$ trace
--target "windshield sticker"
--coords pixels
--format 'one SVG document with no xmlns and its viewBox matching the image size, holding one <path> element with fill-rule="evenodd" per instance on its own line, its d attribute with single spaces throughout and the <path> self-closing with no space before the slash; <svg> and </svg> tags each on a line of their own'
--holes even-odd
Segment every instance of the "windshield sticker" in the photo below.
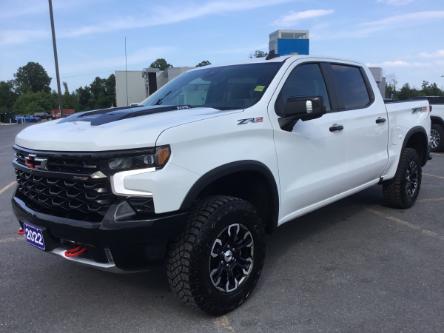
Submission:
<svg viewBox="0 0 444 333">
<path fill-rule="evenodd" d="M 265 86 L 263 85 L 257 85 L 254 90 L 256 92 L 263 92 L 265 88 Z"/>
</svg>

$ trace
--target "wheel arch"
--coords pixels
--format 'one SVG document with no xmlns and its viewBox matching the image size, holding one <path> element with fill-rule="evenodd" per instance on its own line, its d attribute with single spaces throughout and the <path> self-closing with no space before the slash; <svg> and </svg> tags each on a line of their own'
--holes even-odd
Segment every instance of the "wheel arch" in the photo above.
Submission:
<svg viewBox="0 0 444 333">
<path fill-rule="evenodd" d="M 255 207 L 264 219 L 265 225 L 267 232 L 272 232 L 277 226 L 279 207 L 279 196 L 277 184 L 272 172 L 266 165 L 260 162 L 252 160 L 244 160 L 228 163 L 220 166 L 208 172 L 198 179 L 189 190 L 182 203 L 181 210 L 187 210 L 193 207 L 197 201 L 207 195 L 220 194 L 236 196 L 251 202 Z"/>
<path fill-rule="evenodd" d="M 412 148 L 416 150 L 420 158 L 422 165 L 424 166 L 429 158 L 429 144 L 427 132 L 424 128 L 420 126 L 416 126 L 409 130 L 406 135 L 404 139 L 403 146 L 402 148 Z"/>
<path fill-rule="evenodd" d="M 438 124 L 444 127 L 444 121 L 441 117 L 435 116 L 431 116 L 432 125 L 433 124 Z"/>
</svg>

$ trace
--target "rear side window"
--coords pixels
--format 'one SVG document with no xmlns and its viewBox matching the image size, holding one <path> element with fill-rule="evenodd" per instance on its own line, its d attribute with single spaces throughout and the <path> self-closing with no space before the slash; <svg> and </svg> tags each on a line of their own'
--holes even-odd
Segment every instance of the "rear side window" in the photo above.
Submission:
<svg viewBox="0 0 444 333">
<path fill-rule="evenodd" d="M 371 99 L 367 87 L 361 68 L 354 66 L 335 64 L 330 64 L 330 75 L 335 89 L 337 102 L 339 110 L 345 110 L 365 108 L 371 103 Z"/>
</svg>

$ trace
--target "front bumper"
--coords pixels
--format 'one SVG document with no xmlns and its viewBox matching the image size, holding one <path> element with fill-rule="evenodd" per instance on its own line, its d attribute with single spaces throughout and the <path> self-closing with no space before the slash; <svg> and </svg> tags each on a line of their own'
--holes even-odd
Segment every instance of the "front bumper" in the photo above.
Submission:
<svg viewBox="0 0 444 333">
<path fill-rule="evenodd" d="M 65 249 L 74 244 L 89 248 L 86 254 L 76 258 L 64 258 L 72 261 L 106 270 L 139 270 L 162 262 L 165 256 L 168 244 L 183 230 L 188 212 L 178 212 L 163 214 L 158 214 L 148 219 L 123 222 L 114 221 L 115 212 L 118 205 L 112 205 L 101 222 L 93 222 L 71 219 L 50 215 L 33 210 L 22 200 L 15 195 L 12 199 L 13 209 L 21 226 L 26 222 L 44 229 L 47 237 L 47 251 L 62 257 Z"/>
</svg>

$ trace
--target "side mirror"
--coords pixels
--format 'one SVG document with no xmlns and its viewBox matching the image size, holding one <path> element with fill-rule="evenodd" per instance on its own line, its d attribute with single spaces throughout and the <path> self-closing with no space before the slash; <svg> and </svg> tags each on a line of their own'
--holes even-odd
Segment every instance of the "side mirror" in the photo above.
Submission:
<svg viewBox="0 0 444 333">
<path fill-rule="evenodd" d="M 288 98 L 283 107 L 279 115 L 284 118 L 290 117 L 294 119 L 308 120 L 318 118 L 326 113 L 322 97 L 320 96 L 316 96 L 314 97 L 292 97 Z"/>
</svg>

